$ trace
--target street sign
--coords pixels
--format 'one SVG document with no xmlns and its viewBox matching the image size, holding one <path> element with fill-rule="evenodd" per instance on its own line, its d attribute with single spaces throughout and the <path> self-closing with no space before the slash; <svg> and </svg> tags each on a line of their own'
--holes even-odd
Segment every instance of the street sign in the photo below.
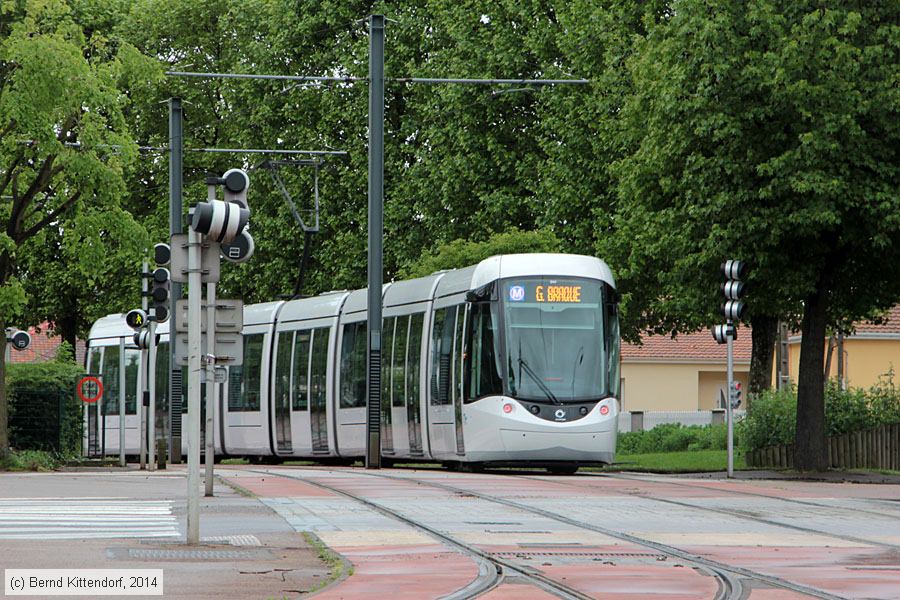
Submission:
<svg viewBox="0 0 900 600">
<path fill-rule="evenodd" d="M 250 233 L 245 229 L 233 240 L 229 243 L 225 244 L 221 244 L 221 249 L 222 257 L 231 262 L 239 263 L 247 261 L 253 254 L 255 247 L 254 241 Z"/>
<path fill-rule="evenodd" d="M 242 300 L 217 298 L 215 302 L 216 335 L 228 333 L 240 333 L 243 328 L 243 311 L 244 305 Z M 175 331 L 181 333 L 188 333 L 188 299 L 181 299 L 176 302 Z M 205 333 L 207 329 L 207 305 L 204 301 L 201 305 L 201 331 Z"/>
<path fill-rule="evenodd" d="M 170 242 L 170 266 L 171 280 L 175 282 L 188 283 L 188 245 L 187 234 L 172 234 Z M 201 278 L 201 283 L 218 282 L 220 275 L 220 243 L 203 238 L 201 245 L 201 263 L 202 267 Z"/>
<path fill-rule="evenodd" d="M 141 309 L 133 309 L 126 314 L 126 324 L 134 330 L 141 330 L 147 323 L 147 315 L 145 311 Z"/>
<path fill-rule="evenodd" d="M 104 390 L 100 375 L 92 374 L 80 377 L 77 381 L 76 386 L 76 393 L 81 400 L 86 403 L 96 403 L 102 396 Z"/>
<path fill-rule="evenodd" d="M 215 336 L 215 343 L 214 354 L 217 362 L 231 366 L 239 366 L 243 364 L 243 336 L 239 333 L 223 333 L 217 332 Z M 175 365 L 188 366 L 188 333 L 175 333 L 174 357 Z M 205 333 L 201 337 L 201 356 L 205 357 L 208 353 L 207 348 L 207 337 Z"/>
</svg>

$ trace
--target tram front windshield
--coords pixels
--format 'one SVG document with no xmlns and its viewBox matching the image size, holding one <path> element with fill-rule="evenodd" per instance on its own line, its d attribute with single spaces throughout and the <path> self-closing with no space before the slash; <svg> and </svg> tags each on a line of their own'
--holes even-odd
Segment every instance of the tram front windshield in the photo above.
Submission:
<svg viewBox="0 0 900 600">
<path fill-rule="evenodd" d="M 617 394 L 619 349 L 617 316 L 607 290 L 602 282 L 587 279 L 542 277 L 511 279 L 503 281 L 501 301 L 503 306 L 506 364 L 505 393 L 515 398 L 537 402 L 560 404 L 596 400 Z"/>
</svg>

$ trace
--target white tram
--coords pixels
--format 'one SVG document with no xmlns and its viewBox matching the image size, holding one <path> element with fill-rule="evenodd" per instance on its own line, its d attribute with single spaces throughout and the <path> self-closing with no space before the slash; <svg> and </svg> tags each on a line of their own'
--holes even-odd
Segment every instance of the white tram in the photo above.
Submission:
<svg viewBox="0 0 900 600">
<path fill-rule="evenodd" d="M 542 466 L 557 472 L 572 472 L 580 465 L 612 462 L 615 450 L 619 387 L 619 338 L 615 284 L 608 265 L 593 257 L 553 254 L 494 256 L 470 267 L 383 286 L 382 455 L 385 461 L 433 461 L 459 466 L 506 465 Z M 366 290 L 245 306 L 243 366 L 229 368 L 226 383 L 221 383 L 215 418 L 217 455 L 351 461 L 364 456 L 366 424 Z M 87 371 L 103 375 L 104 399 L 86 412 L 84 445 L 88 455 L 119 453 L 118 379 L 120 338 L 126 339 L 126 453 L 138 454 L 139 355 L 122 314 L 101 318 L 90 331 Z M 181 436 L 181 416 L 185 394 L 168 401 L 169 375 L 180 385 L 185 369 L 170 371 L 168 364 L 168 324 L 161 324 L 157 365 L 156 436 L 187 448 Z"/>
</svg>

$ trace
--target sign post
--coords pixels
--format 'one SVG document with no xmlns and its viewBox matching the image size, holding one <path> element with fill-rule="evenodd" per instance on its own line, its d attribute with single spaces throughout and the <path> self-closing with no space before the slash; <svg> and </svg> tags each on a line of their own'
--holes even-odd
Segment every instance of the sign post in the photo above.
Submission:
<svg viewBox="0 0 900 600">
<path fill-rule="evenodd" d="M 125 407 L 126 395 L 126 380 L 125 341 L 125 337 L 119 338 L 119 371 L 118 375 L 119 385 L 119 391 L 118 395 L 119 405 L 119 463 L 121 467 L 126 467 L 125 444 L 125 419 L 126 411 Z"/>
</svg>

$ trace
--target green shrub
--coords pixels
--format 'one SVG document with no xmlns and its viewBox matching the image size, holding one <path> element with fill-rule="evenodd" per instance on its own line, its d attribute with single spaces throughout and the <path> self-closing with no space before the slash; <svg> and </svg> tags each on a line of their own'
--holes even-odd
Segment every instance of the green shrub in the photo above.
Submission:
<svg viewBox="0 0 900 600">
<path fill-rule="evenodd" d="M 825 388 L 825 419 L 826 435 L 830 436 L 868 429 L 880 425 L 900 422 L 900 394 L 893 381 L 893 368 L 879 378 L 878 383 L 869 389 L 853 388 L 842 391 L 835 381 L 829 381 Z M 759 449 L 767 446 L 794 443 L 797 405 L 796 390 L 766 391 L 752 400 L 746 417 L 738 425 L 738 434 L 742 447 L 747 450 Z"/>
<path fill-rule="evenodd" d="M 675 452 L 689 450 L 717 450 L 726 449 L 727 425 L 685 426 L 678 423 L 668 423 L 659 425 L 650 430 L 619 434 L 617 446 L 617 452 L 623 454 L 645 454 L 665 452 Z"/>
<path fill-rule="evenodd" d="M 37 450 L 12 451 L 5 460 L 0 461 L 0 470 L 17 471 L 50 471 L 60 467 L 60 461 L 53 453 Z"/>
<path fill-rule="evenodd" d="M 796 395 L 793 390 L 776 391 L 768 390 L 753 398 L 746 415 L 737 425 L 738 437 L 742 446 L 746 449 L 755 449 L 771 445 L 793 443 L 795 432 L 797 404 Z"/>
<path fill-rule="evenodd" d="M 82 404 L 75 396 L 74 388 L 76 379 L 84 371 L 73 360 L 67 344 L 62 344 L 55 360 L 38 363 L 9 364 L 7 368 L 7 392 L 9 400 L 10 443 L 13 448 L 20 450 L 50 450 L 64 454 L 72 454 L 80 449 L 82 437 Z"/>
</svg>

